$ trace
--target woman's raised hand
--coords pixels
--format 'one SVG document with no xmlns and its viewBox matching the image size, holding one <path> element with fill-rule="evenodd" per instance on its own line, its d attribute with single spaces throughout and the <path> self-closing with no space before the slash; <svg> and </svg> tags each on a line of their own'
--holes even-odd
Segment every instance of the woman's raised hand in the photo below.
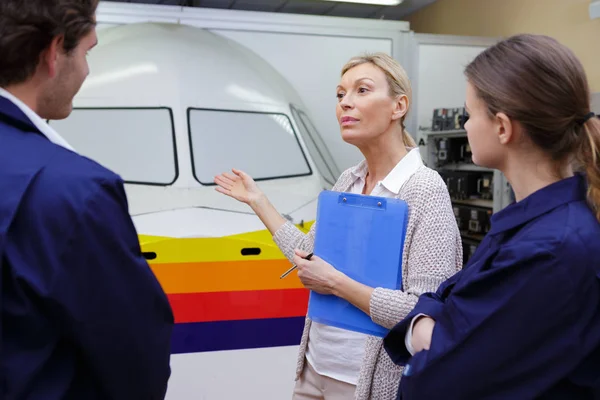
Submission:
<svg viewBox="0 0 600 400">
<path fill-rule="evenodd" d="M 241 202 L 251 205 L 259 201 L 263 195 L 262 191 L 258 187 L 255 181 L 251 177 L 241 170 L 232 169 L 233 174 L 225 172 L 220 175 L 215 177 L 214 181 L 217 185 L 216 190 L 221 193 L 231 197 Z"/>
<path fill-rule="evenodd" d="M 259 188 L 255 181 L 248 175 L 244 172 L 236 169 L 232 169 L 233 174 L 229 173 L 224 173 L 215 177 L 214 181 L 217 185 L 216 190 L 221 193 L 231 197 L 250 206 L 269 231 L 274 235 L 287 221 L 273 206 L 268 199 Z"/>
</svg>

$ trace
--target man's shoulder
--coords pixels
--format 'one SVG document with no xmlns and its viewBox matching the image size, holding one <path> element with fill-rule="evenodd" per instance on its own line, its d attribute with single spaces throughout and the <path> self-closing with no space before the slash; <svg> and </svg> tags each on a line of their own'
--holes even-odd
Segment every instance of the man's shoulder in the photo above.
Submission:
<svg viewBox="0 0 600 400">
<path fill-rule="evenodd" d="M 83 207 L 87 201 L 95 196 L 100 192 L 113 191 L 121 191 L 123 184 L 121 177 L 94 161 L 71 151 L 60 148 L 56 153 L 40 171 L 34 182 L 34 186 L 38 190 L 32 190 L 32 194 L 38 197 L 39 201 L 59 207 L 66 205 L 77 207 Z"/>
<path fill-rule="evenodd" d="M 127 212 L 127 201 L 122 181 L 120 177 L 97 163 L 69 150 L 59 147 L 48 142 L 44 143 L 33 141 L 37 143 L 28 142 L 28 151 L 19 151 L 20 159 L 14 158 L 8 165 L 12 165 L 13 170 L 0 172 L 0 176 L 14 183 L 14 202 L 5 202 L 6 207 L 1 210 L 13 214 L 11 225 L 12 236 L 16 242 L 27 240 L 34 242 L 44 242 L 54 249 L 62 249 L 71 238 L 76 227 L 86 226 L 94 221 L 112 225 L 111 216 L 115 215 L 120 216 Z"/>
<path fill-rule="evenodd" d="M 93 160 L 67 149 L 59 148 L 56 153 L 44 168 L 43 173 L 45 179 L 58 179 L 69 185 L 86 185 L 90 183 L 99 181 L 110 182 L 117 184 L 122 182 L 122 177 Z"/>
<path fill-rule="evenodd" d="M 35 222 L 45 224 L 67 224 L 80 216 L 87 208 L 86 204 L 91 200 L 117 196 L 121 200 L 126 201 L 122 179 L 116 174 L 94 161 L 67 149 L 56 145 L 43 138 L 38 137 L 28 141 L 23 145 L 28 147 L 23 151 L 17 150 L 26 158 L 14 163 L 15 170 L 12 175 L 17 176 L 21 171 L 26 171 L 22 178 L 30 180 L 20 202 L 20 208 Z"/>
<path fill-rule="evenodd" d="M 57 179 L 57 181 L 72 184 L 80 184 L 91 178 L 96 178 L 108 180 L 120 180 L 120 177 L 97 162 L 70 150 L 55 144 L 40 134 L 32 132 L 23 132 L 14 127 L 0 123 L 0 133 L 2 137 L 3 146 L 0 150 L 2 156 L 1 165 L 11 170 L 19 169 L 30 171 L 38 170 L 44 174 L 39 177 L 46 179 Z"/>
<path fill-rule="evenodd" d="M 121 190 L 123 180 L 116 174 L 94 161 L 67 149 L 52 143 L 42 135 L 30 132 L 22 132 L 12 127 L 0 124 L 0 131 L 2 135 L 3 145 L 0 149 L 0 178 L 6 182 L 11 182 L 11 189 L 20 191 L 20 206 L 27 206 L 24 202 L 43 206 L 44 209 L 51 212 L 53 208 L 67 202 L 71 205 L 82 205 L 90 194 L 100 190 L 113 189 Z"/>
</svg>

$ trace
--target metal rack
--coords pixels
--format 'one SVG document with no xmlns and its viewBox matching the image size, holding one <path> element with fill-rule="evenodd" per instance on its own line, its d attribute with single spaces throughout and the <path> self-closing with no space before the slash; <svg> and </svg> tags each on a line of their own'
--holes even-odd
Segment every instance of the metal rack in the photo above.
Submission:
<svg viewBox="0 0 600 400">
<path fill-rule="evenodd" d="M 488 215 L 498 212 L 512 202 L 514 198 L 510 186 L 505 177 L 500 171 L 478 166 L 470 162 L 446 162 L 442 165 L 439 165 L 438 150 L 436 143 L 437 139 L 455 139 L 466 138 L 467 134 L 465 130 L 448 130 L 446 131 L 421 131 L 422 136 L 425 140 L 425 153 L 423 157 L 425 164 L 443 174 L 457 172 L 478 172 L 491 174 L 493 189 L 491 192 L 491 198 L 452 198 L 452 205 L 469 207 L 477 212 L 481 210 L 487 210 Z M 466 229 L 459 224 L 463 241 L 463 247 L 465 251 L 465 261 L 475 250 L 481 240 L 483 239 L 485 232 L 476 233 L 471 231 L 470 227 Z M 477 223 L 471 221 L 470 219 L 468 223 Z M 455 208 L 455 215 L 457 212 L 457 208 Z"/>
<path fill-rule="evenodd" d="M 489 202 L 486 200 L 452 200 L 456 203 L 469 204 L 492 208 L 494 213 L 499 211 L 508 205 L 513 201 L 513 197 L 511 189 L 504 175 L 499 171 L 483 167 L 470 163 L 449 163 L 441 167 L 436 167 L 437 161 L 436 157 L 437 151 L 434 138 L 454 138 L 467 137 L 466 130 L 452 130 L 450 131 L 425 131 L 420 133 L 425 137 L 426 153 L 423 161 L 430 167 L 437 170 L 460 171 L 487 172 L 493 173 L 494 179 L 493 201 Z"/>
</svg>

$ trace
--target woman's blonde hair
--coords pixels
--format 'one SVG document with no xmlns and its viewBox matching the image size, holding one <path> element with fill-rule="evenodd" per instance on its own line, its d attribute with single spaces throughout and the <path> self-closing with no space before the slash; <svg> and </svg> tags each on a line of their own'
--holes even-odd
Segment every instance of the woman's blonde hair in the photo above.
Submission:
<svg viewBox="0 0 600 400">
<path fill-rule="evenodd" d="M 414 140 L 410 135 L 405 128 L 404 122 L 410 108 L 412 101 L 412 90 L 409 78 L 406 72 L 402 66 L 390 56 L 385 53 L 378 52 L 376 53 L 369 53 L 354 57 L 347 62 L 342 69 L 341 74 L 342 76 L 349 70 L 362 64 L 369 63 L 374 65 L 380 69 L 385 73 L 390 92 L 390 97 L 394 98 L 399 96 L 406 95 L 408 99 L 407 113 L 401 118 L 400 123 L 403 133 L 403 140 L 406 146 L 413 147 L 417 146 Z"/>
</svg>

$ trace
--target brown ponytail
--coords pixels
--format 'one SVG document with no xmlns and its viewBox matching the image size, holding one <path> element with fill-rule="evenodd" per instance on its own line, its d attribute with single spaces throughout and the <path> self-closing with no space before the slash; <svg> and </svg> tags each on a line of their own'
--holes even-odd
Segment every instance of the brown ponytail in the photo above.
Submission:
<svg viewBox="0 0 600 400">
<path fill-rule="evenodd" d="M 583 135 L 580 147 L 576 155 L 578 161 L 586 173 L 588 184 L 588 201 L 595 213 L 597 219 L 600 221 L 600 119 L 596 118 L 592 118 L 583 125 Z"/>
</svg>

